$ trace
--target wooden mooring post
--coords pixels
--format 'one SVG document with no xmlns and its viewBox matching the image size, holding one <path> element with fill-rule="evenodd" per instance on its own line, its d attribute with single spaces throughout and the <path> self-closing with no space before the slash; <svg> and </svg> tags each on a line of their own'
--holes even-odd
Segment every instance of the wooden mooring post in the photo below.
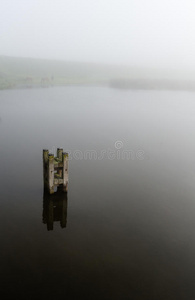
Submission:
<svg viewBox="0 0 195 300">
<path fill-rule="evenodd" d="M 43 149 L 43 170 L 44 188 L 50 193 L 48 194 L 53 194 L 58 187 L 62 187 L 63 191 L 66 192 L 68 191 L 68 153 L 64 152 L 62 148 L 58 148 L 57 151 L 57 157 L 54 157 L 54 154 L 50 154 L 48 150 Z"/>
</svg>

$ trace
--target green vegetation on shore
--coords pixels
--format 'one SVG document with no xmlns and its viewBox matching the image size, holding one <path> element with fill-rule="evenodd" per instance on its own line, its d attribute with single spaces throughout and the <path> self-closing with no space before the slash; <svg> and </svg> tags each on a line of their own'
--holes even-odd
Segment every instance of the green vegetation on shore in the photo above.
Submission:
<svg viewBox="0 0 195 300">
<path fill-rule="evenodd" d="M 107 80 L 109 77 L 109 75 L 102 76 L 104 72 L 102 72 L 101 68 L 97 65 L 88 64 L 82 63 L 77 63 L 58 61 L 28 58 L 16 58 L 12 57 L 0 56 L 0 89 L 6 88 L 27 87 L 47 86 L 56 85 L 83 84 L 98 83 L 96 82 Z"/>
<path fill-rule="evenodd" d="M 195 70 L 172 70 L 163 69 L 130 67 L 126 66 L 98 64 L 92 63 L 70 62 L 53 60 L 0 56 L 0 89 L 44 87 L 66 85 L 88 85 L 92 84 L 105 85 L 116 88 L 129 89 L 172 89 L 195 90 Z"/>
</svg>

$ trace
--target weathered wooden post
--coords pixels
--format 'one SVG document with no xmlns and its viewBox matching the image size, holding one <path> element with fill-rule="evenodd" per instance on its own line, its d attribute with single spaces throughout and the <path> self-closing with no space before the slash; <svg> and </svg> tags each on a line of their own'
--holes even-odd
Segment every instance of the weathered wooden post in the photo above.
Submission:
<svg viewBox="0 0 195 300">
<path fill-rule="evenodd" d="M 68 190 L 68 153 L 64 152 L 62 156 L 63 166 L 63 190 L 67 192 Z"/>
<path fill-rule="evenodd" d="M 62 161 L 63 148 L 62 150 L 62 148 L 57 148 L 57 158 Z"/>
<path fill-rule="evenodd" d="M 61 148 L 57 148 L 57 157 L 60 163 L 61 161 L 62 163 L 62 159 L 63 149 Z M 63 174 L 62 176 L 62 168 L 58 168 L 57 170 L 57 174 L 60 175 L 58 176 L 62 178 Z"/>
<path fill-rule="evenodd" d="M 53 194 L 54 192 L 54 156 L 53 154 L 49 154 L 49 159 L 48 174 L 48 189 L 50 194 Z"/>
<path fill-rule="evenodd" d="M 56 156 L 55 158 L 53 154 L 49 154 L 49 150 L 43 150 L 43 168 L 44 184 L 44 188 L 47 189 L 50 194 L 54 194 L 54 188 L 60 186 L 61 186 L 66 193 L 68 190 L 68 153 L 64 153 L 62 148 L 58 148 L 57 151 L 57 158 Z"/>
</svg>

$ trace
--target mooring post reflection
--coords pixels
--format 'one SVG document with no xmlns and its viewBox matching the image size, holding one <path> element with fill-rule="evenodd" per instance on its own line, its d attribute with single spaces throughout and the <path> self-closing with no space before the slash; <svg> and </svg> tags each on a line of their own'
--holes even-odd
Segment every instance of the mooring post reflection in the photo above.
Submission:
<svg viewBox="0 0 195 300">
<path fill-rule="evenodd" d="M 67 194 L 60 190 L 55 193 L 51 195 L 46 192 L 44 192 L 43 199 L 43 210 L 42 219 L 44 224 L 47 224 L 47 230 L 53 230 L 54 224 L 54 222 L 60 222 L 60 224 L 61 228 L 65 228 L 67 223 Z"/>
</svg>

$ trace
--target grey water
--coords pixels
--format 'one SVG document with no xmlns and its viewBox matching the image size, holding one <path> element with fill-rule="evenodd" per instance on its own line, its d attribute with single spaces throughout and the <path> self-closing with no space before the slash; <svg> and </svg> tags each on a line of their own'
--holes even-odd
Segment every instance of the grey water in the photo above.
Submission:
<svg viewBox="0 0 195 300">
<path fill-rule="evenodd" d="M 105 87 L 82 87 L 71 86 L 35 89 L 0 91 L 0 186 L 1 190 L 0 203 L 0 265 L 1 293 L 2 299 L 17 297 L 21 299 L 93 299 L 110 300 L 121 299 L 144 300 L 195 299 L 195 120 L 195 94 L 188 92 L 118 90 Z M 42 163 L 42 149 L 48 149 L 55 154 L 57 147 L 61 147 L 69 153 L 69 189 L 67 194 L 56 194 L 50 197 L 43 192 Z"/>
</svg>

